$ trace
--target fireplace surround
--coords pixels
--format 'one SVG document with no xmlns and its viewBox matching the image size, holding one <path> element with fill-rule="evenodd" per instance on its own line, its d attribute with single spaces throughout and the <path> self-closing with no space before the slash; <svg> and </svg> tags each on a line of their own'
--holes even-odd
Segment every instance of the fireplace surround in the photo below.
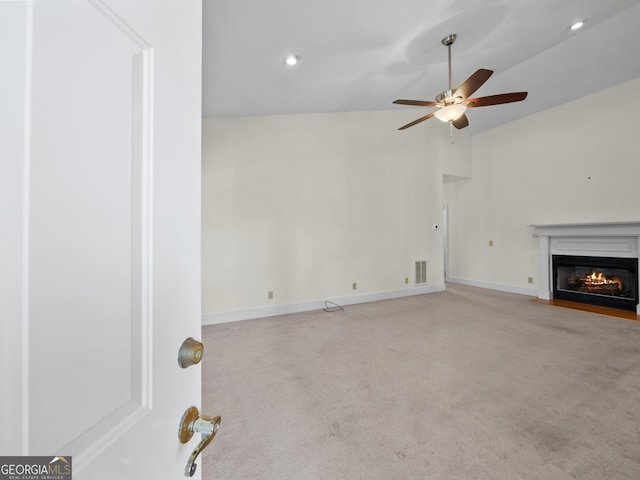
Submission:
<svg viewBox="0 0 640 480">
<path fill-rule="evenodd" d="M 539 243 L 539 283 L 538 298 L 546 300 L 560 299 L 633 311 L 640 316 L 640 306 L 638 299 L 639 274 L 638 269 L 638 256 L 640 241 L 640 222 L 613 222 L 607 223 L 531 225 Z"/>
<path fill-rule="evenodd" d="M 553 298 L 558 299 L 631 311 L 635 312 L 638 301 L 638 258 L 562 255 L 552 255 L 552 274 Z"/>
</svg>

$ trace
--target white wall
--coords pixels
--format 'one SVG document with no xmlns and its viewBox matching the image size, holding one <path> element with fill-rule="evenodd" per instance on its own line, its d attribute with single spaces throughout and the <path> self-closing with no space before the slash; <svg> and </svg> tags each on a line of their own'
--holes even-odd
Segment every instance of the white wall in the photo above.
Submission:
<svg viewBox="0 0 640 480">
<path fill-rule="evenodd" d="M 450 240 L 449 245 L 449 275 L 455 279 L 487 286 L 536 293 L 538 278 L 537 245 L 527 224 L 599 222 L 640 220 L 640 157 L 637 109 L 640 104 L 640 78 L 632 81 L 473 136 L 471 141 L 472 163 L 471 179 L 448 183 L 444 187 L 444 203 L 449 205 Z M 534 277 L 530 285 L 527 277 Z M 525 101 L 536 101 L 531 97 Z"/>
<path fill-rule="evenodd" d="M 433 225 L 442 223 L 442 164 L 445 157 L 458 158 L 468 156 L 469 138 L 462 132 L 455 132 L 456 144 L 450 145 L 448 126 L 434 120 L 400 132 L 398 127 L 420 116 L 420 109 L 403 109 L 398 111 L 342 113 L 205 119 L 203 125 L 203 309 L 205 323 L 277 313 L 277 306 L 297 305 L 326 300 L 348 303 L 356 298 L 367 299 L 390 292 L 414 293 L 414 261 L 428 260 L 428 286 L 444 287 L 442 230 L 433 231 Z M 273 291 L 273 300 L 268 299 L 268 291 Z"/>
</svg>

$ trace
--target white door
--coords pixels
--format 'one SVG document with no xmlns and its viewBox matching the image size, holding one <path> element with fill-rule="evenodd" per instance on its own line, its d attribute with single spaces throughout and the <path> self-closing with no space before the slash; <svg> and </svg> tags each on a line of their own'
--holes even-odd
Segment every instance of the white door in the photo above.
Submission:
<svg viewBox="0 0 640 480">
<path fill-rule="evenodd" d="M 0 162 L 1 359 L 0 455 L 73 456 L 73 479 L 115 479 L 182 478 L 189 455 L 201 439 L 199 434 L 184 445 L 177 440 L 178 422 L 188 406 L 200 407 L 200 364 L 184 369 L 177 365 L 178 348 L 187 337 L 200 338 L 200 233 L 201 1 L 160 0 L 28 0 L 0 2 Z"/>
</svg>

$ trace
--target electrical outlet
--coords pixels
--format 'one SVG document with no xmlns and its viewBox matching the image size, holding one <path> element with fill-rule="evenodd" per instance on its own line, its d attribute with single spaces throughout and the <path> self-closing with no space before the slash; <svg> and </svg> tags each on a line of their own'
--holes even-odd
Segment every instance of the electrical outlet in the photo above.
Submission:
<svg viewBox="0 0 640 480">
<path fill-rule="evenodd" d="M 528 283 L 531 284 L 533 283 L 533 277 L 528 277 Z"/>
<path fill-rule="evenodd" d="M 405 277 L 404 282 L 406 284 L 410 283 L 409 282 L 409 278 L 407 277 Z"/>
<path fill-rule="evenodd" d="M 357 285 L 356 282 L 353 282 L 352 285 L 352 290 L 356 290 L 357 289 Z"/>
<path fill-rule="evenodd" d="M 493 240 L 489 240 L 489 245 L 490 247 L 493 246 Z"/>
<path fill-rule="evenodd" d="M 274 298 L 273 295 L 273 291 L 268 291 L 268 299 L 271 300 Z"/>
</svg>

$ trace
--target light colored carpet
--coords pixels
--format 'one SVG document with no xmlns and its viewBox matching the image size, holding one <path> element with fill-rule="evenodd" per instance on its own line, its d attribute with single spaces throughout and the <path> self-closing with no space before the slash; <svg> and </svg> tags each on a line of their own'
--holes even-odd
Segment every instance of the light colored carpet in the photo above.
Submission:
<svg viewBox="0 0 640 480">
<path fill-rule="evenodd" d="M 203 327 L 206 354 L 203 363 L 203 412 L 223 415 L 219 433 L 201 458 L 204 480 L 371 479 L 547 479 L 640 479 L 640 323 L 535 303 L 529 297 L 451 284 L 445 292 L 345 307 L 344 311 L 329 313 L 320 311 Z"/>
</svg>

